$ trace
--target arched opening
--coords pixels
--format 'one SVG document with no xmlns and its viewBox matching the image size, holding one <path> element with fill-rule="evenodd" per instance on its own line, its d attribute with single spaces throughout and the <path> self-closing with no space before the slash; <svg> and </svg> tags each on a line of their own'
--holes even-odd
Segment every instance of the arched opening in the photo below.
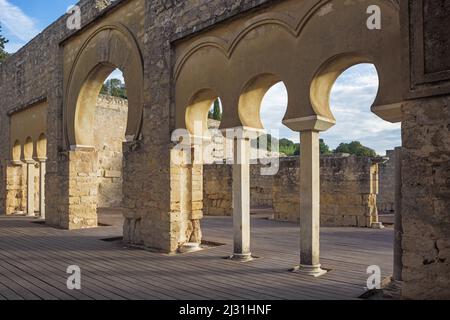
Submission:
<svg viewBox="0 0 450 320">
<path fill-rule="evenodd" d="M 27 137 L 25 141 L 24 148 L 24 160 L 28 161 L 33 160 L 34 150 L 34 148 L 33 141 L 31 137 Z"/>
<path fill-rule="evenodd" d="M 338 152 L 355 154 L 359 156 L 382 156 L 386 158 L 378 165 L 378 173 L 374 178 L 373 189 L 376 199 L 373 204 L 373 210 L 378 212 L 380 220 L 390 225 L 394 218 L 395 196 L 395 149 L 401 148 L 401 124 L 387 122 L 371 112 L 370 109 L 376 98 L 379 85 L 377 68 L 372 64 L 358 64 L 345 70 L 336 81 L 331 92 L 330 101 L 332 110 L 336 117 L 336 126 L 323 134 L 330 147 Z"/>
<path fill-rule="evenodd" d="M 67 74 L 65 86 L 65 102 L 64 115 L 67 146 L 70 147 L 70 174 L 77 182 L 77 188 L 81 190 L 81 194 L 86 200 L 81 203 L 77 200 L 80 195 L 72 192 L 73 187 L 68 189 L 67 211 L 60 215 L 77 217 L 72 219 L 64 219 L 53 213 L 48 216 L 50 223 L 73 229 L 96 227 L 98 223 L 97 207 L 106 205 L 116 208 L 122 205 L 122 191 L 123 173 L 122 150 L 115 147 L 111 150 L 105 141 L 114 140 L 114 145 L 119 145 L 125 141 L 130 142 L 140 139 L 143 110 L 143 83 L 144 67 L 139 45 L 134 36 L 123 24 L 115 23 L 101 26 L 90 34 L 83 44 L 65 43 L 65 50 L 76 50 L 77 54 L 73 58 L 72 65 Z M 126 83 L 126 101 L 123 96 L 110 98 L 100 97 L 101 103 L 116 105 L 115 110 L 110 109 L 110 113 L 126 114 L 125 124 L 117 124 L 115 116 L 105 120 L 102 127 L 99 123 L 99 96 L 106 81 L 118 78 L 122 82 L 109 81 L 103 93 L 114 94 L 121 91 Z M 124 220 L 118 208 L 114 213 L 106 217 L 106 222 L 101 218 L 100 224 L 122 224 Z M 113 73 L 117 68 L 124 73 L 117 77 Z M 112 197 L 103 196 L 112 193 L 118 196 Z M 141 235 L 134 235 L 138 239 Z M 107 78 L 113 74 L 112 79 Z M 108 135 L 114 135 L 114 139 Z M 128 223 L 126 218 L 124 225 Z"/>
<path fill-rule="evenodd" d="M 284 161 L 299 155 L 299 138 L 298 133 L 285 126 L 282 122 L 287 111 L 289 101 L 287 88 L 284 82 L 278 82 L 268 89 L 261 102 L 260 113 L 261 121 L 265 130 L 265 134 L 258 139 L 259 157 L 261 163 L 271 162 L 263 158 L 279 161 L 278 168 L 272 173 L 276 174 L 283 166 Z M 251 180 L 250 197 L 252 214 L 258 214 L 267 218 L 275 218 L 276 213 L 281 211 L 279 207 L 284 206 L 286 191 L 281 188 L 273 189 L 273 179 L 274 175 L 269 174 L 265 176 L 258 166 L 254 166 L 251 171 Z"/>
<path fill-rule="evenodd" d="M 128 117 L 128 93 L 126 88 L 124 75 L 120 69 L 105 68 L 103 72 L 99 73 L 97 79 L 92 79 L 93 87 L 88 100 L 84 101 L 92 104 L 90 109 L 93 115 L 92 127 L 93 133 L 92 143 L 97 153 L 96 171 L 98 188 L 96 197 L 98 220 L 100 225 L 122 225 L 123 177 L 123 167 L 124 163 L 123 150 L 123 143 L 126 142 L 126 132 Z"/>
<path fill-rule="evenodd" d="M 45 134 L 43 132 L 39 137 L 36 146 L 36 154 L 38 159 L 45 159 L 47 156 L 47 139 Z"/>
<path fill-rule="evenodd" d="M 330 129 L 320 134 L 325 143 L 320 147 L 323 158 L 321 159 L 320 222 L 322 227 L 338 227 L 393 228 L 394 215 L 387 216 L 381 215 L 380 204 L 386 201 L 382 198 L 389 198 L 393 209 L 396 195 L 395 150 L 401 146 L 400 124 L 394 124 L 377 117 L 371 110 L 379 98 L 380 80 L 376 66 L 366 59 L 343 56 L 325 65 L 312 83 L 311 92 L 311 101 L 316 112 L 325 117 L 335 119 L 337 123 Z M 380 245 L 389 246 L 391 237 L 379 237 Z M 381 268 L 387 272 L 391 272 L 393 266 L 387 261 Z M 332 168 L 339 168 L 339 172 L 333 171 Z"/>
<path fill-rule="evenodd" d="M 17 163 L 19 163 L 21 160 L 22 152 L 22 148 L 21 144 L 19 140 L 16 140 L 14 143 L 12 151 L 12 160 Z"/>
<path fill-rule="evenodd" d="M 186 123 L 186 127 L 190 134 L 196 136 L 208 136 L 208 125 L 209 111 L 214 107 L 215 101 L 219 98 L 217 93 L 211 89 L 202 89 L 191 97 L 190 101 L 186 109 L 185 118 Z"/>
<path fill-rule="evenodd" d="M 223 155 L 224 141 L 219 130 L 223 109 L 221 100 L 216 92 L 212 89 L 202 89 L 192 95 L 186 107 L 185 118 L 186 134 L 189 134 L 189 145 L 184 143 L 182 150 L 176 151 L 177 157 L 182 157 L 184 161 L 179 162 L 172 178 L 173 188 L 179 189 L 180 193 L 177 205 L 183 218 L 186 222 L 183 226 L 180 238 L 178 239 L 181 251 L 195 250 L 202 243 L 201 222 L 203 215 L 215 214 L 216 206 L 215 200 L 209 198 L 209 193 L 203 190 L 210 190 L 211 186 L 208 181 L 204 181 L 204 175 L 214 171 L 215 162 L 223 162 Z"/>
<path fill-rule="evenodd" d="M 12 161 L 6 168 L 6 185 L 8 185 L 6 192 L 6 215 L 12 215 L 14 214 L 23 215 L 26 210 L 27 183 L 26 178 L 26 171 L 24 167 L 24 161 L 23 151 L 24 147 L 17 138 L 12 146 L 11 153 Z M 30 153 L 29 149 L 27 153 Z"/>
<path fill-rule="evenodd" d="M 95 31 L 84 43 L 75 59 L 69 74 L 65 102 L 65 111 L 66 129 L 68 144 L 73 147 L 93 146 L 93 131 L 95 108 L 96 100 L 106 78 L 117 68 L 122 71 L 124 80 L 128 85 L 127 97 L 129 101 L 130 112 L 128 114 L 126 133 L 127 140 L 135 140 L 139 138 L 142 119 L 143 105 L 143 63 L 139 47 L 130 31 L 119 24 L 104 26 Z"/>
</svg>

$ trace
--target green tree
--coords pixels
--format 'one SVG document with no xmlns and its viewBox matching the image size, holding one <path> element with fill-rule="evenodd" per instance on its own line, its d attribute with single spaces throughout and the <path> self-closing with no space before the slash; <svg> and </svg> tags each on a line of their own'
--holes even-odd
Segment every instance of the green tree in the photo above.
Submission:
<svg viewBox="0 0 450 320">
<path fill-rule="evenodd" d="M 279 140 L 279 152 L 289 156 L 299 155 L 300 149 L 300 145 L 295 143 L 288 139 L 284 138 Z"/>
<path fill-rule="evenodd" d="M 358 156 L 374 157 L 376 156 L 376 152 L 374 150 L 362 145 L 359 141 L 354 141 L 350 143 L 342 143 L 338 146 L 334 152 L 337 153 L 346 153 Z"/>
<path fill-rule="evenodd" d="M 126 89 L 124 83 L 119 79 L 117 79 L 113 78 L 115 79 L 110 79 L 106 81 L 102 87 L 101 92 L 99 93 L 103 94 L 118 97 L 125 99 L 127 99 L 127 94 Z"/>
<path fill-rule="evenodd" d="M 211 119 L 218 120 L 216 121 L 221 121 L 222 117 L 222 112 L 221 112 L 219 99 L 216 99 L 213 106 L 212 110 L 209 111 L 208 117 Z"/>
<path fill-rule="evenodd" d="M 8 41 L 3 35 L 2 37 L 1 30 L 1 24 L 0 26 L 0 63 L 6 59 L 9 55 L 5 50 L 5 44 L 9 42 Z"/>
<path fill-rule="evenodd" d="M 323 139 L 320 139 L 320 154 L 323 155 L 327 155 L 331 154 L 331 151 L 329 147 L 324 141 Z"/>
</svg>

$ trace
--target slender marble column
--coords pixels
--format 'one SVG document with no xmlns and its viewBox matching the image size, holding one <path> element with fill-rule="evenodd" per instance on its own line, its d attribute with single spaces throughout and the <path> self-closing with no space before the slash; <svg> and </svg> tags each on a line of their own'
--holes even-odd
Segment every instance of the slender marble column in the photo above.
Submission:
<svg viewBox="0 0 450 320">
<path fill-rule="evenodd" d="M 45 220 L 45 184 L 46 164 L 46 158 L 40 158 L 38 159 L 37 159 L 39 163 L 39 206 L 40 218 Z"/>
<path fill-rule="evenodd" d="M 34 180 L 35 174 L 35 161 L 33 160 L 25 160 L 27 167 L 27 215 L 30 216 L 35 216 L 34 194 L 35 192 Z"/>
<path fill-rule="evenodd" d="M 322 275 L 327 272 L 321 269 L 320 258 L 320 162 L 319 131 L 302 131 L 300 135 L 300 195 L 301 199 L 300 204 L 300 228 L 301 236 L 300 265 L 296 271 L 317 277 Z"/>
<path fill-rule="evenodd" d="M 234 138 L 234 151 L 233 174 L 233 221 L 234 243 L 234 252 L 232 258 L 233 259 L 241 261 L 247 261 L 252 259 L 250 247 L 250 163 L 249 159 L 250 147 L 250 139 L 243 134 Z"/>
</svg>

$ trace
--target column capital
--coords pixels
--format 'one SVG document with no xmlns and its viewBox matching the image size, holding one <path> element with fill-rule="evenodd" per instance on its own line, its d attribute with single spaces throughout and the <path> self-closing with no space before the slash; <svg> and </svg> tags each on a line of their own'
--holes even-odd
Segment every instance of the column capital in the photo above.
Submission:
<svg viewBox="0 0 450 320">
<path fill-rule="evenodd" d="M 283 124 L 290 128 L 291 130 L 299 132 L 310 131 L 317 131 L 315 132 L 325 131 L 329 129 L 336 124 L 336 120 L 325 117 L 318 115 L 313 115 L 315 116 L 310 116 L 298 118 L 283 120 Z"/>
<path fill-rule="evenodd" d="M 23 161 L 19 160 L 11 160 L 11 164 L 14 166 L 23 166 L 25 163 Z"/>
<path fill-rule="evenodd" d="M 36 164 L 36 161 L 33 159 L 24 159 L 23 162 L 27 164 Z"/>
<path fill-rule="evenodd" d="M 35 158 L 36 161 L 42 163 L 42 162 L 46 162 L 47 161 L 47 157 L 39 157 Z"/>
<path fill-rule="evenodd" d="M 220 129 L 220 130 L 224 136 L 224 137 L 228 138 L 241 139 L 255 139 L 262 135 L 266 133 L 264 129 L 251 127 L 243 126 L 236 126 L 238 127 L 224 128 Z M 231 138 L 230 136 L 231 133 Z"/>
<path fill-rule="evenodd" d="M 71 145 L 70 147 L 70 151 L 94 151 L 97 149 L 93 146 L 83 145 Z"/>
</svg>

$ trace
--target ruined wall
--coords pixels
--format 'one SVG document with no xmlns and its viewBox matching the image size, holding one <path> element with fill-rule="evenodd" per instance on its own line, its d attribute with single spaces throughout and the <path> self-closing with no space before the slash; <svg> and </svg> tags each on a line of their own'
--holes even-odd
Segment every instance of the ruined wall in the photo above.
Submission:
<svg viewBox="0 0 450 320">
<path fill-rule="evenodd" d="M 203 178 L 204 188 L 204 193 L 203 198 L 205 215 L 220 216 L 224 216 L 231 215 L 233 203 L 232 196 L 232 166 L 224 164 L 216 164 L 212 165 L 205 165 Z M 273 176 L 262 176 L 260 173 L 261 165 L 251 165 L 250 170 L 250 200 L 252 208 L 257 208 L 272 207 L 272 190 Z"/>
<path fill-rule="evenodd" d="M 371 158 L 361 158 L 353 156 L 347 157 L 321 157 L 321 226 L 371 227 L 372 223 L 377 221 L 376 195 L 377 165 L 372 163 Z M 299 221 L 299 216 L 301 196 L 299 190 L 300 165 L 298 159 L 293 159 L 281 164 L 279 174 L 274 177 L 273 195 L 275 219 L 293 221 Z"/>
<path fill-rule="evenodd" d="M 221 216 L 232 215 L 232 171 L 232 166 L 224 164 L 215 164 L 213 165 L 205 165 L 203 172 L 203 180 L 204 192 L 203 196 L 204 214 L 206 215 Z M 251 176 L 251 181 L 253 180 L 253 176 Z"/>
<path fill-rule="evenodd" d="M 450 12 L 450 2 L 445 0 L 423 1 L 402 1 L 403 31 L 405 50 L 405 97 L 408 101 L 403 104 L 402 135 L 402 184 L 401 219 L 402 225 L 400 231 L 404 235 L 400 239 L 403 255 L 402 259 L 403 267 L 402 275 L 403 279 L 402 296 L 409 299 L 450 299 L 450 95 L 450 37 L 448 24 Z"/>
<path fill-rule="evenodd" d="M 122 187 L 123 179 L 122 175 L 123 165 L 123 150 L 122 146 L 125 139 L 125 132 L 126 128 L 128 107 L 127 100 L 115 97 L 100 95 L 97 101 L 97 108 L 95 114 L 95 132 L 94 136 L 95 146 L 98 152 L 98 181 L 99 185 L 98 196 L 98 207 L 120 207 L 122 203 Z"/>
<path fill-rule="evenodd" d="M 325 226 L 349 226 L 370 227 L 372 222 L 376 222 L 377 212 L 376 204 L 377 182 L 377 165 L 372 163 L 370 158 L 351 157 L 322 157 L 321 162 L 321 223 Z M 280 171 L 274 176 L 265 176 L 260 174 L 262 165 L 251 165 L 251 204 L 253 208 L 258 207 L 273 206 L 275 219 L 298 222 L 301 197 L 299 193 L 299 176 L 300 166 L 298 158 L 280 158 Z M 228 165 L 204 165 L 204 208 L 205 214 L 212 215 L 232 215 L 232 167 Z"/>
<path fill-rule="evenodd" d="M 20 165 L 15 165 L 9 164 L 6 168 L 6 205 L 7 203 L 5 214 L 10 215 L 16 213 L 22 213 L 26 211 L 26 171 L 24 166 Z"/>
<path fill-rule="evenodd" d="M 403 296 L 410 298 L 450 298 L 450 180 L 450 96 L 434 98 L 412 101 L 405 104 L 404 109 L 402 165 L 402 178 L 403 182 L 402 193 L 402 216 L 403 238 L 402 242 L 403 256 Z"/>
<path fill-rule="evenodd" d="M 389 159 L 388 161 L 379 165 L 379 192 L 377 198 L 377 206 L 380 213 L 394 213 L 395 195 L 395 150 L 387 150 L 386 155 Z"/>
</svg>

